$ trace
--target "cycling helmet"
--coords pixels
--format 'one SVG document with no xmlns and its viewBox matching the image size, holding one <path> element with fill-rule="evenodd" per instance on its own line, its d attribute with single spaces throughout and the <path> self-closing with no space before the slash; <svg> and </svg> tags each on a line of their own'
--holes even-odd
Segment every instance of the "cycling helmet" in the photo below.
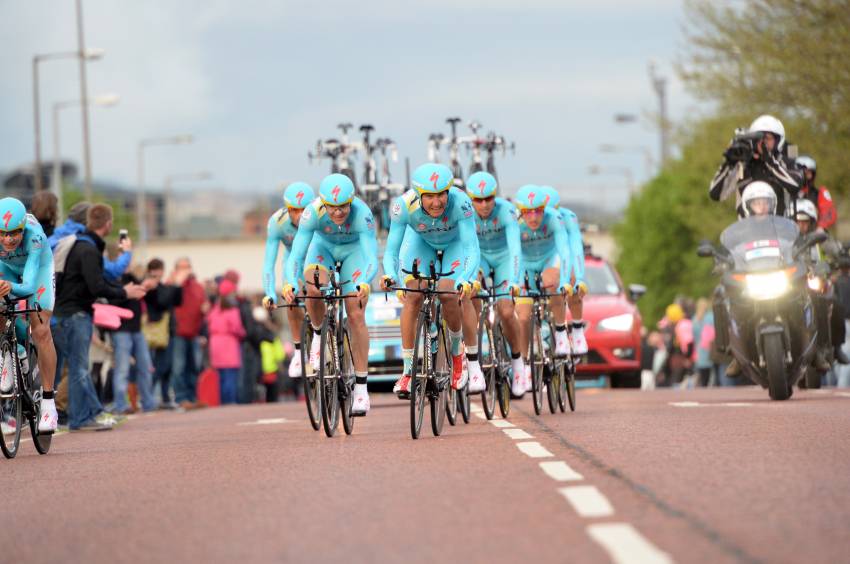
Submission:
<svg viewBox="0 0 850 564">
<path fill-rule="evenodd" d="M 519 189 L 515 198 L 515 204 L 520 210 L 542 208 L 546 207 L 548 195 L 545 190 L 538 185 L 528 184 L 523 186 Z"/>
<path fill-rule="evenodd" d="M 448 190 L 453 184 L 453 175 L 451 171 L 447 166 L 436 163 L 427 163 L 418 167 L 413 173 L 411 181 L 413 187 L 420 195 L 426 193 L 440 193 Z"/>
<path fill-rule="evenodd" d="M 287 207 L 299 209 L 306 207 L 315 197 L 314 192 L 311 186 L 304 182 L 295 182 L 287 186 L 284 192 L 284 203 Z"/>
<path fill-rule="evenodd" d="M 319 194 L 322 201 L 325 205 L 337 206 L 349 203 L 353 200 L 355 189 L 353 184 L 349 177 L 338 173 L 327 176 L 321 183 L 319 189 Z"/>
<path fill-rule="evenodd" d="M 26 221 L 26 209 L 24 205 L 20 200 L 11 197 L 7 197 L 0 200 L 0 231 L 6 232 L 24 228 Z"/>
<path fill-rule="evenodd" d="M 491 174 L 481 171 L 473 174 L 468 178 L 466 183 L 468 194 L 472 199 L 483 198 L 488 198 L 494 196 L 497 188 L 497 181 Z"/>
<path fill-rule="evenodd" d="M 814 203 L 808 199 L 799 199 L 796 203 L 796 219 L 799 221 L 810 221 L 813 223 L 817 222 L 818 218 L 818 212 Z"/>
<path fill-rule="evenodd" d="M 772 215 L 776 215 L 777 203 L 777 199 L 775 191 L 768 182 L 759 181 L 755 181 L 746 186 L 742 194 L 741 201 L 745 217 L 750 217 L 754 215 L 759 215 L 754 212 L 752 205 L 757 201 L 762 200 L 767 200 L 769 204 L 767 214 Z"/>
<path fill-rule="evenodd" d="M 780 150 L 783 148 L 785 141 L 785 129 L 780 120 L 770 115 L 762 115 L 755 119 L 750 126 L 749 131 L 750 133 L 759 132 L 769 132 L 775 135 L 777 139 L 776 150 Z"/>
<path fill-rule="evenodd" d="M 798 169 L 804 168 L 814 173 L 817 169 L 816 161 L 812 158 L 804 155 L 799 157 L 795 160 L 795 164 Z"/>
<path fill-rule="evenodd" d="M 555 188 L 551 186 L 546 185 L 541 187 L 541 189 L 544 190 L 547 196 L 546 206 L 549 207 L 558 208 L 560 204 L 560 194 Z"/>
</svg>

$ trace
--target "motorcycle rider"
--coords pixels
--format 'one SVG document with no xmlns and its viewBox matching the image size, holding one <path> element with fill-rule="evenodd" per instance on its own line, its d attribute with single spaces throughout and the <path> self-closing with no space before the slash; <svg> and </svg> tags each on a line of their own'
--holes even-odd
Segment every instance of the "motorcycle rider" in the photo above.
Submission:
<svg viewBox="0 0 850 564">
<path fill-rule="evenodd" d="M 747 217 L 742 202 L 744 189 L 754 181 L 764 181 L 773 188 L 776 198 L 778 215 L 787 215 L 786 209 L 803 185 L 802 175 L 799 171 L 789 169 L 782 153 L 785 142 L 785 128 L 778 119 L 769 115 L 762 115 L 755 119 L 749 127 L 748 134 L 760 136 L 750 151 L 746 143 L 734 138 L 724 154 L 725 160 L 720 166 L 710 184 L 709 195 L 712 200 L 719 201 L 725 200 L 735 192 L 737 199 L 736 207 L 740 218 Z"/>
<path fill-rule="evenodd" d="M 795 164 L 798 170 L 802 171 L 804 176 L 802 189 L 799 194 L 800 197 L 810 201 L 816 206 L 817 214 L 817 227 L 826 231 L 832 227 L 837 222 L 837 214 L 836 207 L 831 197 L 829 190 L 824 186 L 818 187 L 815 182 L 817 170 L 816 162 L 813 158 L 804 155 L 797 158 Z"/>
</svg>

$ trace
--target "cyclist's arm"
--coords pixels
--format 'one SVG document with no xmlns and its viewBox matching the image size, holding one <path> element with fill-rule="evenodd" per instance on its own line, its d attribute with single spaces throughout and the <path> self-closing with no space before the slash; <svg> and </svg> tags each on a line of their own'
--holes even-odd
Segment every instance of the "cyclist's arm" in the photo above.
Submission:
<svg viewBox="0 0 850 564">
<path fill-rule="evenodd" d="M 20 284 L 10 280 L 11 293 L 15 296 L 27 296 L 36 293 L 36 284 L 40 266 L 41 252 L 31 252 L 28 255 L 21 279 Z M 46 248 L 49 252 L 49 248 L 43 246 L 42 251 L 43 253 Z M 43 245 L 46 243 L 42 241 Z"/>
<path fill-rule="evenodd" d="M 568 237 L 572 263 L 571 268 L 575 276 L 577 282 L 584 281 L 585 272 L 584 245 L 579 222 L 576 214 L 569 210 L 564 210 L 564 223 Z"/>
<path fill-rule="evenodd" d="M 460 207 L 460 212 L 458 216 L 458 224 L 459 234 L 464 256 L 466 259 L 464 262 L 464 270 L 459 281 L 470 282 L 476 279 L 478 268 L 480 261 L 480 252 L 473 211 L 471 201 L 465 196 L 466 200 Z"/>
<path fill-rule="evenodd" d="M 263 268 L 263 288 L 266 296 L 271 297 L 275 304 L 277 302 L 277 293 L 275 288 L 276 282 L 276 276 L 275 269 L 280 245 L 280 241 L 275 214 L 269 220 L 267 228 L 267 235 Z"/>
<path fill-rule="evenodd" d="M 570 285 L 571 255 L 567 232 L 559 218 L 553 214 L 551 222 L 555 224 L 549 226 L 554 229 L 555 237 L 555 242 L 557 251 L 561 258 L 560 265 L 561 274 L 560 287 L 566 287 Z"/>
<path fill-rule="evenodd" d="M 317 223 L 316 211 L 312 206 L 308 206 L 302 214 L 297 233 L 286 261 L 285 274 L 285 283 L 295 286 L 300 276 L 298 274 L 303 272 L 305 257 L 313 236 Z"/>
<path fill-rule="evenodd" d="M 377 239 L 375 231 L 375 223 L 370 211 L 366 211 L 368 219 L 364 221 L 359 234 L 359 245 L 363 256 L 367 263 L 362 268 L 363 274 L 361 279 L 362 283 L 370 284 L 377 273 L 378 259 Z"/>
<path fill-rule="evenodd" d="M 390 230 L 388 235 L 382 263 L 384 274 L 395 279 L 398 275 L 400 266 L 399 255 L 405 232 L 408 216 L 405 202 L 400 196 L 393 204 L 391 212 L 391 217 Z"/>
<path fill-rule="evenodd" d="M 521 246 L 521 238 L 519 224 L 513 212 L 506 206 L 501 220 L 506 227 L 505 231 L 509 253 L 509 259 L 511 262 L 511 279 L 509 283 L 517 286 L 520 282 L 520 266 L 522 253 Z"/>
</svg>

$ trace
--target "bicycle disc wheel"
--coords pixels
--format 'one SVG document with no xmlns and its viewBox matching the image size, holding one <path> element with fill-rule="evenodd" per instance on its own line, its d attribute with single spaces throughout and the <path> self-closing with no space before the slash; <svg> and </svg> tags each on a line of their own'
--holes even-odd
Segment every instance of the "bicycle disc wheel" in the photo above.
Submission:
<svg viewBox="0 0 850 564">
<path fill-rule="evenodd" d="M 41 413 L 40 406 L 42 395 L 42 384 L 38 364 L 38 356 L 35 347 L 31 347 L 27 357 L 30 359 L 30 369 L 29 374 L 25 375 L 25 380 L 27 384 L 26 388 L 30 391 L 33 402 L 29 419 L 29 423 L 32 439 L 35 447 L 38 453 L 43 455 L 48 453 L 52 442 L 52 433 L 48 434 L 40 434 L 38 430 L 38 425 Z"/>
<path fill-rule="evenodd" d="M 338 391 L 340 371 L 335 356 L 335 333 L 330 326 L 328 318 L 323 321 L 321 336 L 321 347 L 319 373 L 319 378 L 322 397 L 321 401 L 323 426 L 327 437 L 333 437 L 339 423 L 339 411 Z"/>
<path fill-rule="evenodd" d="M 428 372 L 430 363 L 430 350 L 424 350 L 428 343 L 426 332 L 430 330 L 427 325 L 424 312 L 420 312 L 417 322 L 412 359 L 410 387 L 410 427 L 412 439 L 418 439 L 420 435 L 424 414 Z"/>
<path fill-rule="evenodd" d="M 434 376 L 431 381 L 432 389 L 430 400 L 432 433 L 436 436 L 441 435 L 446 417 L 448 391 L 451 387 L 451 362 L 448 339 L 445 330 L 442 326 L 438 332 L 438 344 L 434 362 Z"/>
<path fill-rule="evenodd" d="M 340 350 L 341 379 L 339 388 L 340 396 L 339 400 L 342 417 L 343 427 L 346 435 L 352 435 L 354 424 L 354 419 L 351 414 L 352 402 L 352 398 L 355 381 L 350 339 L 348 330 L 347 321 L 343 321 L 342 328 L 342 341 Z"/>
<path fill-rule="evenodd" d="M 19 447 L 23 423 L 22 400 L 20 389 L 20 369 L 16 350 L 12 351 L 12 347 L 8 341 L 0 345 L 0 371 L 11 371 L 14 383 L 11 391 L 0 398 L 0 422 L 4 423 L 4 427 L 0 432 L 0 447 L 5 457 L 10 459 L 15 457 Z M 11 365 L 7 366 L 7 359 L 11 361 Z"/>
<path fill-rule="evenodd" d="M 541 415 L 543 404 L 542 392 L 543 382 L 543 375 L 545 359 L 542 349 L 542 339 L 537 318 L 534 312 L 531 317 L 530 346 L 529 361 L 531 365 L 530 369 L 532 381 L 532 395 L 534 411 L 536 415 Z"/>
<path fill-rule="evenodd" d="M 498 355 L 497 348 L 489 318 L 489 306 L 485 306 L 482 311 L 481 319 L 479 323 L 478 342 L 480 364 L 484 375 L 486 388 L 482 395 L 482 402 L 486 418 L 490 421 L 494 415 L 497 399 L 497 391 Z"/>
<path fill-rule="evenodd" d="M 317 373 L 313 369 L 309 361 L 309 353 L 314 335 L 309 316 L 305 316 L 302 326 L 301 335 L 301 346 L 300 353 L 302 365 L 302 378 L 308 415 L 311 425 L 314 430 L 318 431 L 322 425 L 321 414 L 321 401 L 320 384 Z"/>
</svg>

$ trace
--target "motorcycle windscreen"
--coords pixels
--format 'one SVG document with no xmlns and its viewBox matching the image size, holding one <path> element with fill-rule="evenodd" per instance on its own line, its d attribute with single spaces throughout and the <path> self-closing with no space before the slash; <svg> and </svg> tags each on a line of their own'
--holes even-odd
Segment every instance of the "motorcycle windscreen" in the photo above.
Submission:
<svg viewBox="0 0 850 564">
<path fill-rule="evenodd" d="M 793 264 L 793 246 L 799 235 L 798 229 L 795 223 L 789 219 L 771 215 L 745 218 L 728 227 L 720 236 L 721 243 L 731 254 L 735 263 L 734 270 L 740 272 L 751 272 L 781 269 Z"/>
</svg>

